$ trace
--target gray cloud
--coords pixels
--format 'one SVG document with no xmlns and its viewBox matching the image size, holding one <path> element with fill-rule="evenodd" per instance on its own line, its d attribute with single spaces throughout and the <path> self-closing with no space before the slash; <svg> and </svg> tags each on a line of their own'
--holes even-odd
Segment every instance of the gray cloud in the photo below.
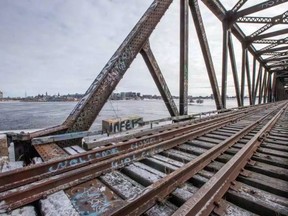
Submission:
<svg viewBox="0 0 288 216">
<path fill-rule="evenodd" d="M 8 96 L 24 96 L 25 91 L 30 95 L 47 92 L 51 94 L 62 93 L 84 93 L 94 79 L 151 3 L 153 0 L 84 0 L 80 2 L 75 0 L 44 0 L 40 1 L 34 0 L 1 0 L 0 8 L 0 89 Z M 179 2 L 175 0 L 151 36 L 151 46 L 170 89 L 173 95 L 178 95 L 179 79 Z M 196 95 L 208 95 L 212 93 L 205 66 L 192 20 L 190 15 L 189 62 L 189 94 Z M 152 94 L 159 94 L 145 64 L 139 54 L 117 87 L 115 91 L 137 91 Z M 201 2 L 201 10 L 205 25 L 219 85 L 221 80 L 222 44 L 222 28 L 220 23 Z M 228 95 L 234 95 L 233 82 L 230 69 L 228 77 Z M 241 56 L 240 44 L 234 39 L 236 55 Z M 237 1 L 224 0 L 224 5 L 230 9 Z M 238 72 L 242 68 L 240 56 L 237 61 Z M 247 32 L 254 32 L 252 27 L 246 29 Z M 247 2 L 247 8 L 255 0 Z"/>
</svg>

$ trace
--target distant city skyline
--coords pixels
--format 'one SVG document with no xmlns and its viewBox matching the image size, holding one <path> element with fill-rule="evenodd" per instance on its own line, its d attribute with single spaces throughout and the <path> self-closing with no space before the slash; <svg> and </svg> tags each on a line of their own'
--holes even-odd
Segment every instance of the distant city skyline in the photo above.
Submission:
<svg viewBox="0 0 288 216">
<path fill-rule="evenodd" d="M 70 92 L 85 92 L 93 81 L 152 2 L 152 0 L 88 0 L 76 1 L 42 0 L 40 4 L 38 0 L 10 0 L 0 2 L 0 88 L 4 95 L 12 97 L 31 95 L 35 95 L 45 89 L 52 93 L 68 94 Z M 151 46 L 172 95 L 179 95 L 179 1 L 174 1 L 150 37 Z M 189 14 L 189 65 L 188 69 L 189 87 L 188 95 L 208 95 L 212 93 L 202 54 L 193 23 L 191 14 Z M 119 92 L 130 91 L 141 92 L 149 94 L 160 94 L 141 56 L 138 55 L 120 82 L 115 91 Z M 216 73 L 218 83 L 221 91 L 222 31 L 221 22 L 199 1 Z M 230 63 L 228 63 L 227 95 L 235 95 L 234 87 Z M 234 37 L 234 43 L 238 72 L 241 72 L 241 45 Z M 269 15 L 278 14 L 288 9 L 280 5 L 264 11 Z M 221 0 L 227 10 L 231 9 L 239 0 Z M 260 25 L 254 27 L 244 28 L 246 34 L 253 33 Z M 249 7 L 258 0 L 249 0 L 242 8 Z M 261 11 L 252 15 L 261 16 Z M 247 87 L 244 92 L 247 96 Z"/>
</svg>

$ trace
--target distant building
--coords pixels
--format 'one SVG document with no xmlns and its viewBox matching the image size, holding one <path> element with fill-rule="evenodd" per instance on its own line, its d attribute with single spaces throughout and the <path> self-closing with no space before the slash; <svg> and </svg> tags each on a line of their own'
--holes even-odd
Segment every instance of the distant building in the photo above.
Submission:
<svg viewBox="0 0 288 216">
<path fill-rule="evenodd" d="M 0 91 L 0 99 L 3 99 L 3 93 L 4 92 Z"/>
</svg>

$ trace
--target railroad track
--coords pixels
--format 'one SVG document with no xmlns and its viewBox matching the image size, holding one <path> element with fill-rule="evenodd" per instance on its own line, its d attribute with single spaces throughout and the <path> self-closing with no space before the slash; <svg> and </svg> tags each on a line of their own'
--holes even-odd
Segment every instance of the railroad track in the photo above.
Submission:
<svg viewBox="0 0 288 216">
<path fill-rule="evenodd" d="M 98 153 L 113 149 L 116 145 L 121 150 L 105 156 L 88 160 L 90 152 L 60 160 L 1 174 L 0 179 L 1 183 L 0 206 L 2 210 L 8 211 L 46 197 L 52 193 L 64 189 L 78 212 L 83 215 L 93 212 L 102 215 L 137 215 L 143 213 L 147 215 L 169 215 L 173 213 L 177 215 L 186 214 L 190 211 L 195 212 L 195 209 L 190 209 L 191 201 L 203 194 L 202 190 L 208 191 L 207 184 L 211 185 L 209 181 L 221 179 L 213 177 L 230 164 L 239 164 L 230 162 L 235 160 L 233 155 L 237 156 L 253 139 L 262 144 L 264 134 L 272 127 L 283 111 L 284 103 L 279 103 L 275 106 L 270 104 L 265 111 L 259 112 L 260 107 L 255 107 L 245 111 L 223 115 L 221 118 L 210 119 L 204 122 L 199 122 L 192 125 L 183 123 L 175 127 L 139 138 L 143 140 L 157 137 L 156 141 L 141 145 L 135 145 L 140 140 L 131 140 L 97 150 L 92 151 L 94 155 Z M 235 204 L 221 198 L 228 189 L 223 186 L 222 193 L 217 200 L 207 201 L 200 200 L 195 205 L 199 211 L 205 207 L 200 208 L 201 204 L 209 205 L 209 211 L 215 210 L 215 202 L 219 213 L 224 207 L 236 210 Z M 264 141 L 257 154 L 248 156 L 258 163 L 264 163 L 263 161 L 270 161 L 271 167 L 275 161 L 263 156 L 267 147 Z M 278 138 L 277 134 L 281 131 L 276 125 L 267 138 L 269 140 Z M 237 172 L 233 172 L 235 176 L 227 183 L 230 187 L 232 183 L 237 188 L 244 183 L 239 184 L 234 181 L 238 175 L 239 167 Z M 242 177 L 253 170 L 245 168 L 241 173 Z M 281 139 L 283 149 L 285 149 L 285 132 Z M 251 161 L 249 166 L 259 169 Z M 240 171 L 244 167 L 247 161 L 243 161 Z M 218 192 L 220 182 L 214 189 Z M 216 192 L 211 189 L 209 196 Z M 275 149 L 279 144 L 276 139 Z M 76 163 L 76 157 L 78 162 L 82 159 L 81 163 Z M 60 166 L 60 162 L 67 165 Z"/>
</svg>

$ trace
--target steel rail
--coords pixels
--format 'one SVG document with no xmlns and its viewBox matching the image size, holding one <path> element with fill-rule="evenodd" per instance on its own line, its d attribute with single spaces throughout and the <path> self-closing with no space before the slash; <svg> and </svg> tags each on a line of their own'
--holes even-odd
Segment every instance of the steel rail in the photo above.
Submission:
<svg viewBox="0 0 288 216">
<path fill-rule="evenodd" d="M 207 126 L 192 132 L 184 134 L 163 142 L 157 143 L 153 145 L 124 154 L 96 163 L 89 162 L 89 165 L 63 173 L 34 182 L 31 184 L 26 185 L 7 191 L 0 193 L 0 211 L 8 211 L 17 208 L 45 197 L 60 190 L 66 189 L 79 184 L 95 178 L 108 171 L 121 168 L 131 163 L 153 155 L 181 144 L 185 142 L 215 130 L 229 124 L 246 115 L 245 113 L 240 116 L 229 119 L 216 124 Z"/>
<path fill-rule="evenodd" d="M 116 210 L 112 215 L 114 216 L 131 215 L 139 215 L 143 213 L 149 209 L 159 201 L 164 200 L 166 196 L 173 192 L 178 186 L 184 183 L 192 177 L 215 159 L 238 141 L 244 136 L 250 132 L 259 125 L 259 123 L 267 118 L 283 105 L 279 105 L 269 113 L 262 117 L 257 121 L 249 125 L 229 138 L 220 143 L 215 146 L 191 161 L 180 168 L 169 174 L 163 178 L 147 187 L 144 194 L 136 198 L 132 201 L 128 203 L 120 209 Z"/>
<path fill-rule="evenodd" d="M 87 165 L 94 163 L 122 154 L 151 145 L 168 140 L 175 137 L 192 130 L 198 130 L 208 124 L 218 123 L 233 117 L 249 112 L 253 112 L 253 110 L 258 110 L 258 107 L 251 107 L 251 108 L 232 113 L 219 116 L 218 117 L 199 122 L 191 125 L 191 122 L 179 123 L 166 128 L 166 131 L 161 132 L 162 128 L 160 130 L 152 131 L 142 137 L 130 140 L 113 145 L 101 148 L 102 149 L 93 150 L 75 155 L 52 161 L 45 162 L 38 165 L 22 168 L 7 172 L 0 173 L 0 192 L 29 183 L 40 180 L 44 178 Z M 114 142 L 113 140 L 108 140 L 106 144 L 110 144 Z"/>
<path fill-rule="evenodd" d="M 215 207 L 215 203 L 219 203 L 219 202 L 222 197 L 227 191 L 233 182 L 241 172 L 244 168 L 257 149 L 263 141 L 266 134 L 270 131 L 282 114 L 287 107 L 287 103 L 284 108 L 283 108 L 247 143 L 242 147 L 240 151 L 236 154 L 208 181 L 187 201 L 173 214 L 174 216 L 195 215 L 209 215 Z"/>
</svg>

